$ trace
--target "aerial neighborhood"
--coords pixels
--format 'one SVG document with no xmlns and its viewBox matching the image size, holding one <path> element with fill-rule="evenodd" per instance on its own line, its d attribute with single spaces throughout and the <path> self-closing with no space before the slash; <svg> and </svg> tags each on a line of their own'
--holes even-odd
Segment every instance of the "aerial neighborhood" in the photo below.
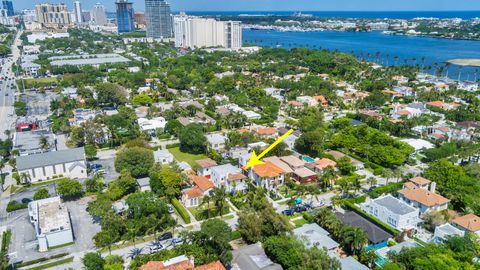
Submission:
<svg viewBox="0 0 480 270">
<path fill-rule="evenodd" d="M 242 37 L 242 28 L 284 31 L 351 31 L 391 30 L 393 24 L 403 25 L 390 35 L 449 37 L 451 32 L 429 33 L 425 30 L 464 27 L 475 29 L 476 21 L 457 23 L 452 19 L 433 21 L 426 19 L 399 20 L 311 21 L 304 13 L 263 23 L 255 16 L 193 16 L 182 13 L 172 15 L 167 1 L 145 0 L 145 12 L 135 12 L 130 1 L 116 0 L 113 18 L 99 2 L 89 11 L 83 10 L 80 1 L 74 1 L 72 12 L 66 4 L 37 3 L 32 9 L 0 16 L 1 59 L 0 82 L 0 171 L 1 175 L 0 218 L 0 269 L 175 270 L 209 270 L 326 269 L 341 270 L 480 269 L 480 94 L 478 73 L 468 79 L 449 77 L 450 64 L 421 62 L 390 65 L 379 60 L 380 54 L 359 57 L 352 53 L 306 46 L 253 46 Z"/>
</svg>

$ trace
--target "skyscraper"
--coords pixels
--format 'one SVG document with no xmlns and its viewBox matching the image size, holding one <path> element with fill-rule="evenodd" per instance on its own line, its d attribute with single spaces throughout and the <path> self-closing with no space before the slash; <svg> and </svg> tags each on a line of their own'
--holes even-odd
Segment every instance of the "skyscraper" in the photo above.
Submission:
<svg viewBox="0 0 480 270">
<path fill-rule="evenodd" d="M 66 5 L 64 4 L 51 4 L 45 3 L 43 4 L 38 4 L 35 6 L 37 21 L 42 24 L 43 27 L 52 28 L 56 28 L 67 27 L 71 25 L 71 21 L 70 14 Z"/>
<path fill-rule="evenodd" d="M 13 2 L 10 0 L 1 0 L 1 4 L 0 9 L 2 9 L 6 10 L 6 15 L 9 16 L 14 16 Z"/>
<path fill-rule="evenodd" d="M 83 22 L 82 10 L 80 1 L 74 1 L 74 14 L 76 23 L 79 24 Z"/>
<path fill-rule="evenodd" d="M 170 5 L 166 1 L 162 0 L 145 0 L 145 17 L 147 29 L 147 37 L 156 38 L 170 38 L 173 36 L 172 21 L 170 9 Z"/>
<path fill-rule="evenodd" d="M 116 12 L 117 22 L 118 32 L 121 33 L 133 32 L 135 30 L 134 19 L 134 15 L 133 4 L 132 2 L 128 2 L 128 0 L 117 0 L 116 5 Z"/>
<path fill-rule="evenodd" d="M 97 25 L 103 25 L 107 24 L 107 20 L 106 13 L 104 5 L 100 4 L 101 3 L 96 3 L 92 11 L 92 21 Z"/>
<path fill-rule="evenodd" d="M 219 47 L 235 49 L 241 48 L 242 44 L 242 36 L 241 25 L 239 21 L 216 21 L 215 19 L 186 16 L 185 13 L 174 17 L 175 47 L 192 48 L 198 48 Z"/>
</svg>

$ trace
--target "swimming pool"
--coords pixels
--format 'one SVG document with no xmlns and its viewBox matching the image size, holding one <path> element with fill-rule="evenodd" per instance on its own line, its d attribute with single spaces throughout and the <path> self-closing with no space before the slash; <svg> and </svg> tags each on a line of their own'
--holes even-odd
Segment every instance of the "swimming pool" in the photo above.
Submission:
<svg viewBox="0 0 480 270">
<path fill-rule="evenodd" d="M 305 161 L 310 163 L 316 161 L 314 159 L 308 156 L 302 156 L 302 159 Z"/>
</svg>

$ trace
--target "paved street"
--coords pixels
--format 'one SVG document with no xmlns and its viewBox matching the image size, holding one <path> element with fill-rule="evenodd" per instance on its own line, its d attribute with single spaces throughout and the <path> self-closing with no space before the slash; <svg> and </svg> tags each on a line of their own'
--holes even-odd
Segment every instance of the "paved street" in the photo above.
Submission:
<svg viewBox="0 0 480 270">
<path fill-rule="evenodd" d="M 16 84 L 12 70 L 12 65 L 19 59 L 20 55 L 20 51 L 18 47 L 21 43 L 21 40 L 19 38 L 22 33 L 20 30 L 15 38 L 14 44 L 12 47 L 12 54 L 13 56 L 11 61 L 5 61 L 0 74 L 0 77 L 4 77 L 4 80 L 2 84 L 0 84 L 0 139 L 5 139 L 7 138 L 4 131 L 12 129 L 15 122 L 14 110 L 13 106 L 15 94 L 17 88 Z M 11 80 L 7 80 L 7 76 L 14 78 Z M 13 83 L 14 87 L 10 87 Z"/>
</svg>

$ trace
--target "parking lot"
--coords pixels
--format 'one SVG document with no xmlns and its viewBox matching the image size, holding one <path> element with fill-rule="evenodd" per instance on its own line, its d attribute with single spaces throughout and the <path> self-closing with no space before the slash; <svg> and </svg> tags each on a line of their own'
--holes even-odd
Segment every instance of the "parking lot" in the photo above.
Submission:
<svg viewBox="0 0 480 270">
<path fill-rule="evenodd" d="M 99 151 L 97 155 L 98 156 L 98 160 L 96 160 L 89 163 L 93 164 L 97 164 L 101 165 L 103 170 L 104 170 L 104 177 L 105 183 L 108 183 L 117 179 L 121 175 L 115 171 L 115 167 L 114 164 L 116 152 L 115 150 L 108 150 L 106 151 Z"/>
<path fill-rule="evenodd" d="M 58 98 L 58 94 L 51 92 L 47 92 L 43 93 L 32 91 L 27 91 L 23 96 L 23 100 L 27 105 L 27 112 L 28 116 L 36 117 L 41 120 L 45 120 L 49 117 L 51 113 L 50 108 L 50 102 Z"/>
<path fill-rule="evenodd" d="M 37 251 L 38 247 L 33 226 L 29 221 L 28 210 L 26 209 L 13 212 L 8 219 L 9 226 L 12 231 L 12 245 L 10 250 L 15 261 L 28 261 L 57 254 L 66 252 L 71 253 L 79 252 L 89 250 L 94 248 L 92 237 L 101 229 L 99 224 L 94 223 L 91 217 L 86 210 L 87 204 L 93 198 L 87 197 L 79 200 L 65 203 L 69 211 L 74 234 L 75 243 L 71 245 L 41 253 Z"/>
</svg>

